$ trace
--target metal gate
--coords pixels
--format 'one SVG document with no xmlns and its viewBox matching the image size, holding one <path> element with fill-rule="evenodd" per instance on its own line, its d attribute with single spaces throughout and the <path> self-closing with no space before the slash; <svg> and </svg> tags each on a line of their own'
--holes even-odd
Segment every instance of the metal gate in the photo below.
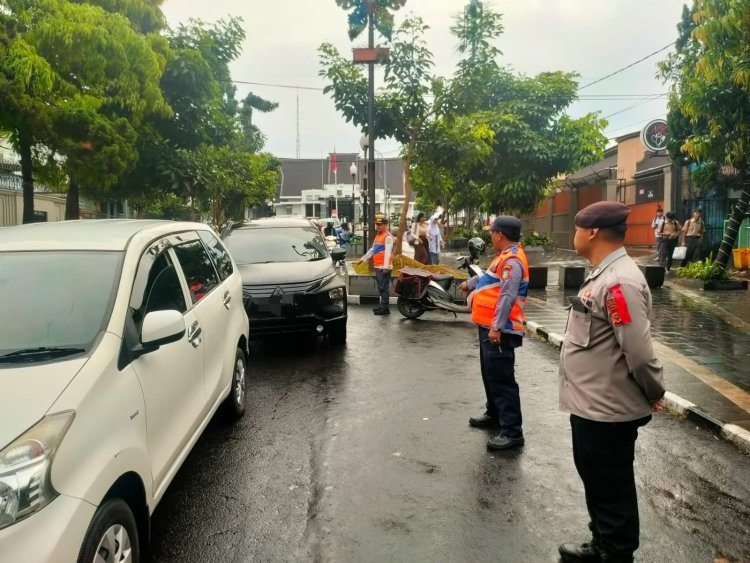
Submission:
<svg viewBox="0 0 750 563">
<path fill-rule="evenodd" d="M 693 198 L 695 199 L 684 200 L 682 208 L 678 214 L 678 220 L 683 223 L 692 217 L 692 213 L 699 208 L 702 212 L 702 217 L 706 227 L 706 232 L 703 242 L 704 251 L 715 255 L 722 241 L 724 229 L 724 223 L 732 208 L 738 200 L 727 198 Z"/>
</svg>

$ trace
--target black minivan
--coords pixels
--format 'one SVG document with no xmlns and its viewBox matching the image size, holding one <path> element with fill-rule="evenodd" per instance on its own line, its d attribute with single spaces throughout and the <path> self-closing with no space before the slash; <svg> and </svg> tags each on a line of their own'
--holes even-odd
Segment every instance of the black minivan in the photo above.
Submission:
<svg viewBox="0 0 750 563">
<path fill-rule="evenodd" d="M 347 252 L 340 247 L 330 252 L 320 231 L 310 220 L 301 218 L 264 218 L 233 224 L 222 233 L 224 242 L 238 266 L 243 282 L 243 300 L 250 322 L 250 337 L 257 337 L 293 333 L 315 335 L 327 334 L 331 343 L 341 344 L 346 341 L 347 307 L 346 270 L 340 266 Z"/>
</svg>

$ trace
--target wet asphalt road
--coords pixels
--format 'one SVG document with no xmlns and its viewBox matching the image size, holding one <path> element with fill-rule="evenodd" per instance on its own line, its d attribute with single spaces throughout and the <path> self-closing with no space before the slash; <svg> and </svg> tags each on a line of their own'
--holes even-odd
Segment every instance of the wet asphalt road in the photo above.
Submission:
<svg viewBox="0 0 750 563">
<path fill-rule="evenodd" d="M 475 328 L 465 318 L 430 312 L 418 321 L 405 321 L 396 311 L 388 318 L 374 318 L 368 307 L 351 307 L 347 347 L 310 346 L 291 341 L 254 346 L 247 413 L 234 427 L 213 421 L 179 473 L 153 517 L 153 562 L 333 561 L 340 562 L 418 561 L 443 562 L 553 562 L 558 542 L 587 540 L 587 520 L 582 489 L 573 465 L 568 417 L 557 410 L 557 350 L 530 338 L 517 354 L 517 375 L 521 386 L 526 444 L 522 451 L 489 454 L 484 446 L 489 432 L 468 428 L 467 418 L 482 411 L 484 398 L 479 374 Z M 721 555 L 732 561 L 750 561 L 750 458 L 690 422 L 659 414 L 640 434 L 636 464 L 642 528 L 638 562 L 710 562 Z"/>
</svg>

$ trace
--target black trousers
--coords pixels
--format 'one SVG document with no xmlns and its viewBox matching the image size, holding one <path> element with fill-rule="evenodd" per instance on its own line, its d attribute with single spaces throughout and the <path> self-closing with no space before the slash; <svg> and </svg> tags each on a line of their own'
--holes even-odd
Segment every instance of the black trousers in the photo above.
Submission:
<svg viewBox="0 0 750 563">
<path fill-rule="evenodd" d="M 570 419 L 572 431 L 574 463 L 583 483 L 593 539 L 600 549 L 615 559 L 629 560 L 639 545 L 639 516 L 633 466 L 635 441 L 638 435 L 638 428 L 648 423 L 652 416 L 632 421 L 615 423 L 598 422 L 571 415 Z"/>
<path fill-rule="evenodd" d="M 665 266 L 667 270 L 671 269 L 673 260 L 672 256 L 676 247 L 678 243 L 678 238 L 671 239 L 663 237 L 661 242 L 660 251 L 660 265 Z"/>
<path fill-rule="evenodd" d="M 389 308 L 390 287 L 391 275 L 391 270 L 375 269 L 376 282 L 380 298 L 380 303 L 381 307 Z"/>
<path fill-rule="evenodd" d="M 689 236 L 685 237 L 686 243 L 686 258 L 682 262 L 683 267 L 687 265 L 688 263 L 702 260 L 702 241 L 701 237 Z"/>
<path fill-rule="evenodd" d="M 488 339 L 489 329 L 479 326 L 480 360 L 481 372 L 486 394 L 486 412 L 490 417 L 498 419 L 503 434 L 510 438 L 517 438 L 522 436 L 522 417 L 519 390 L 514 371 L 515 357 L 514 349 L 522 344 L 522 336 L 502 333 L 501 345 L 491 344 Z"/>
</svg>

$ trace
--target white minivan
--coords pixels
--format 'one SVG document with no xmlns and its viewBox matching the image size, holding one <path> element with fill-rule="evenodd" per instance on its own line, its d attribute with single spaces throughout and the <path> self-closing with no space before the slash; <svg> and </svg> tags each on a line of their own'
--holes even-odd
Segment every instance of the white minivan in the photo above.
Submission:
<svg viewBox="0 0 750 563">
<path fill-rule="evenodd" d="M 165 221 L 97 220 L 36 224 L 0 229 L 0 560 L 11 562 L 139 562 L 148 543 L 149 519 L 173 477 L 215 412 L 221 407 L 229 419 L 244 415 L 249 326 L 242 299 L 242 283 L 237 267 L 214 232 L 206 225 Z"/>
</svg>

